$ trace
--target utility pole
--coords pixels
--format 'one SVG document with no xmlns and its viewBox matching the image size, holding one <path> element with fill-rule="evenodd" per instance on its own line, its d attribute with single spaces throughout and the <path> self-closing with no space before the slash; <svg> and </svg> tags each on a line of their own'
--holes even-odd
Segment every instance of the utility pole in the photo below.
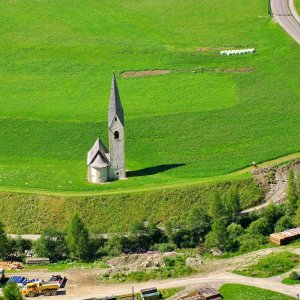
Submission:
<svg viewBox="0 0 300 300">
<path fill-rule="evenodd" d="M 272 9 L 271 4 L 271 0 L 268 0 L 268 15 L 271 16 L 272 16 Z"/>
</svg>

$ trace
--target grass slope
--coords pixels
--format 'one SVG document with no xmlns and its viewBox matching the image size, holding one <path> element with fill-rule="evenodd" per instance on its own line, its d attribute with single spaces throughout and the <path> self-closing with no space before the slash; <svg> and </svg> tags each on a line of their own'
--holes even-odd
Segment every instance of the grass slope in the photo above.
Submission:
<svg viewBox="0 0 300 300">
<path fill-rule="evenodd" d="M 283 284 L 291 285 L 295 285 L 300 284 L 300 280 L 295 280 L 288 278 L 284 278 L 282 281 Z"/>
<path fill-rule="evenodd" d="M 300 16 L 300 0 L 294 0 L 295 5 L 298 13 Z"/>
<path fill-rule="evenodd" d="M 275 254 L 271 254 L 268 256 L 260 259 L 257 263 L 250 265 L 246 267 L 241 270 L 236 270 L 235 273 L 246 276 L 261 278 L 276 276 L 288 272 L 299 264 L 299 256 L 295 254 L 288 252 L 283 252 Z"/>
<path fill-rule="evenodd" d="M 93 0 L 81 1 L 37 1 L 18 0 L 0 2 L 0 108 L 0 183 L 1 187 L 30 188 L 55 191 L 103 191 L 109 189 L 133 189 L 139 187 L 196 180 L 200 178 L 225 174 L 249 165 L 254 160 L 259 162 L 268 160 L 300 150 L 299 130 L 300 88 L 298 81 L 300 73 L 300 49 L 281 28 L 267 17 L 267 5 L 261 0 L 240 0 L 238 6 L 235 0 L 216 1 L 176 0 L 165 1 L 151 0 L 97 1 Z M 118 73 L 124 70 L 165 69 L 175 70 L 172 74 L 154 77 L 134 78 L 117 78 L 126 115 L 126 135 L 127 169 L 140 171 L 126 181 L 100 186 L 89 185 L 86 181 L 86 154 L 98 135 L 106 141 L 106 124 L 111 72 L 114 67 Z M 200 47 L 219 47 L 242 48 L 255 47 L 257 51 L 256 55 L 221 56 L 218 51 L 195 51 Z M 212 68 L 229 68 L 254 67 L 255 73 L 194 73 L 190 70 L 201 67 Z"/>
<path fill-rule="evenodd" d="M 289 300 L 296 299 L 273 291 L 254 287 L 245 285 L 237 284 L 226 284 L 221 287 L 220 291 L 224 298 L 224 300 L 258 300 L 256 299 L 263 300 Z"/>
<path fill-rule="evenodd" d="M 255 185 L 251 179 L 232 182 L 229 182 L 175 189 L 162 190 L 145 193 L 134 193 L 115 195 L 107 195 L 83 197 L 66 197 L 28 194 L 6 193 L 0 193 L 0 220 L 4 222 L 7 232 L 12 233 L 24 234 L 29 233 L 35 234 L 50 226 L 57 228 L 64 229 L 75 211 L 79 214 L 92 232 L 96 233 L 113 232 L 126 232 L 129 225 L 133 222 L 146 220 L 158 223 L 163 224 L 172 219 L 175 219 L 183 221 L 187 219 L 192 209 L 198 208 L 207 210 L 209 202 L 213 193 L 217 191 L 222 194 L 231 185 L 235 185 L 239 192 L 241 199 L 242 206 L 245 208 L 259 203 L 262 198 L 262 191 Z"/>
</svg>

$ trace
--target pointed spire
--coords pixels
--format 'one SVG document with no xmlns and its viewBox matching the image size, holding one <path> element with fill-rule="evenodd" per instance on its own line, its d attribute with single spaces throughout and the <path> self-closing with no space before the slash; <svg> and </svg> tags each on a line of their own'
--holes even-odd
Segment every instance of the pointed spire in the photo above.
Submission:
<svg viewBox="0 0 300 300">
<path fill-rule="evenodd" d="M 110 126 L 115 116 L 117 116 L 124 127 L 124 115 L 122 106 L 120 98 L 116 80 L 115 75 L 115 71 L 113 70 L 112 82 L 111 89 L 110 102 L 108 112 L 108 125 Z"/>
</svg>

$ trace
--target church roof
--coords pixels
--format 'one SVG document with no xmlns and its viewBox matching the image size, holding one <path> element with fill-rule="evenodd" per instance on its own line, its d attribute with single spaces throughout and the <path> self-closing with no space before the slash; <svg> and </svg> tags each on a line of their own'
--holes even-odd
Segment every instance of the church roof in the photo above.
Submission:
<svg viewBox="0 0 300 300">
<path fill-rule="evenodd" d="M 104 168 L 108 166 L 109 164 L 108 160 L 103 156 L 102 157 L 101 153 L 98 153 L 98 155 L 96 155 L 96 157 L 94 161 L 90 164 L 92 166 L 90 167 L 97 168 Z"/>
<path fill-rule="evenodd" d="M 87 158 L 87 164 L 92 166 L 95 167 L 99 168 L 108 166 L 110 163 L 108 158 L 109 154 L 108 150 L 107 149 L 100 139 L 97 139 L 96 141 L 88 153 Z"/>
<path fill-rule="evenodd" d="M 113 74 L 112 81 L 111 89 L 110 102 L 108 112 L 108 125 L 110 126 L 115 116 L 117 116 L 119 119 L 122 125 L 124 126 L 124 115 L 120 97 L 119 93 L 115 76 L 115 74 Z"/>
</svg>

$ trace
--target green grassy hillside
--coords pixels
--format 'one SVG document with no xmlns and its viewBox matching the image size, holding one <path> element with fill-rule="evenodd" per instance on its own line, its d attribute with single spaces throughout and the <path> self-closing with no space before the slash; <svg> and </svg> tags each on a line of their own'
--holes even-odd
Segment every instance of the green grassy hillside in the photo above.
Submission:
<svg viewBox="0 0 300 300">
<path fill-rule="evenodd" d="M 258 299 L 265 300 L 290 300 L 295 299 L 295 298 L 279 293 L 269 290 L 245 285 L 237 284 L 226 284 L 221 287 L 220 291 L 224 298 L 224 300 L 254 300 Z"/>
<path fill-rule="evenodd" d="M 39 1 L 18 0 L 0 2 L 0 108 L 0 187 L 31 188 L 55 191 L 100 191 L 110 189 L 133 189 L 140 186 L 173 183 L 229 173 L 249 165 L 253 160 L 260 162 L 295 152 L 300 150 L 299 132 L 300 88 L 300 48 L 284 31 L 267 16 L 267 4 L 260 0 L 240 0 L 238 6 L 235 0 L 216 1 L 206 0 L 167 1 L 151 0 L 97 1 L 93 0 L 77 1 Z M 119 87 L 125 111 L 127 168 L 134 172 L 128 180 L 100 186 L 89 185 L 86 181 L 86 153 L 99 135 L 106 142 L 107 112 L 112 69 L 117 70 Z M 153 77 L 123 78 L 119 74 L 125 70 L 142 70 L 147 69 L 172 69 L 172 74 Z M 202 47 L 256 48 L 257 53 L 253 55 L 221 56 L 218 50 L 206 51 L 196 51 Z M 198 68 L 240 68 L 253 67 L 254 72 L 202 72 Z"/>
<path fill-rule="evenodd" d="M 70 218 L 74 212 L 78 212 L 91 231 L 95 233 L 112 232 L 126 232 L 130 224 L 136 221 L 150 221 L 163 225 L 168 221 L 172 219 L 183 221 L 187 219 L 192 209 L 199 208 L 206 211 L 208 208 L 208 204 L 214 192 L 217 191 L 222 194 L 232 185 L 237 187 L 241 199 L 241 203 L 244 208 L 260 203 L 262 200 L 262 190 L 250 179 L 246 180 L 205 185 L 176 189 L 171 189 L 154 192 L 142 193 L 132 193 L 116 195 L 109 195 L 82 197 L 67 197 L 10 193 L 0 193 L 0 220 L 4 222 L 7 232 L 23 234 L 28 233 L 39 233 L 44 229 L 50 226 L 55 228 L 64 229 Z"/>
</svg>

